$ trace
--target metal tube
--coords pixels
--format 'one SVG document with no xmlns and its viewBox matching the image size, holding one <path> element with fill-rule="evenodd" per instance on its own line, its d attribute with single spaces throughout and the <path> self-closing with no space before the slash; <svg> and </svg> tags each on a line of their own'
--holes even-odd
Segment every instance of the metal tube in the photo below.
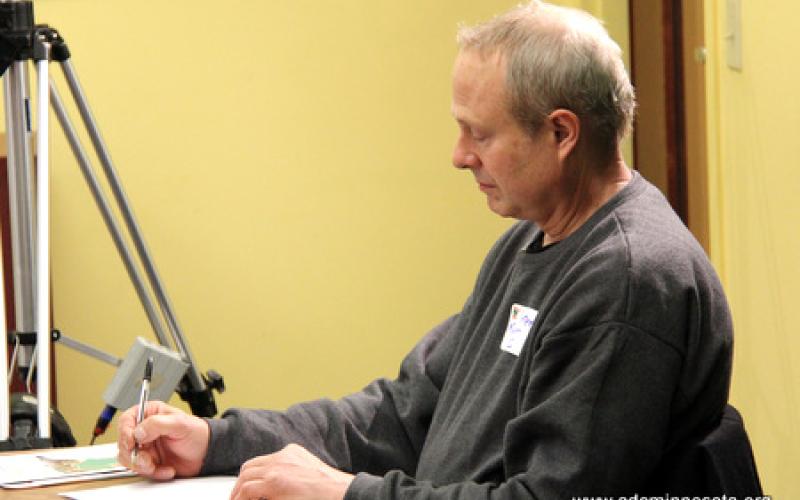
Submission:
<svg viewBox="0 0 800 500">
<path fill-rule="evenodd" d="M 179 325 L 163 286 L 128 200 L 104 143 L 100 135 L 98 126 L 90 110 L 86 99 L 71 63 L 68 59 L 61 64 L 67 81 L 92 141 L 132 240 L 137 250 L 141 261 L 173 337 L 176 347 L 180 352 L 184 360 L 190 364 L 187 374 L 193 388 L 197 391 L 205 390 L 205 384 Z"/>
<path fill-rule="evenodd" d="M 78 162 L 87 184 L 94 198 L 98 208 L 131 280 L 149 321 L 161 345 L 169 346 L 169 340 L 159 315 L 145 284 L 145 280 L 136 264 L 131 251 L 115 218 L 109 203 L 91 164 L 88 156 L 66 111 L 62 100 L 52 80 L 50 80 L 50 101 L 75 157 Z"/>
<path fill-rule="evenodd" d="M 10 412 L 9 377 L 7 347 L 7 320 L 5 312 L 5 287 L 0 285 L 0 325 L 5 336 L 1 343 L 0 352 L 2 356 L 2 373 L 0 373 L 0 441 L 7 441 L 10 435 Z M 12 107 L 13 96 L 18 93 L 14 91 L 12 83 L 13 79 L 9 76 L 3 79 L 4 89 L 4 103 L 6 112 L 5 116 L 6 122 L 8 159 L 7 167 L 11 178 L 12 162 L 11 156 L 13 151 L 14 129 Z M 0 266 L 0 278 L 5 282 L 2 266 Z M 12 359 L 11 367 L 16 359 Z M 9 179 L 9 186 L 12 184 Z"/>
<path fill-rule="evenodd" d="M 121 359 L 85 343 L 61 334 L 57 341 L 65 346 L 116 367 L 120 366 L 123 360 Z"/>
<path fill-rule="evenodd" d="M 17 60 L 8 67 L 5 77 L 6 128 L 9 148 L 8 155 L 9 202 L 15 309 L 15 330 L 22 332 L 31 332 L 35 329 L 34 300 L 34 288 L 35 276 L 33 248 L 33 213 L 31 173 L 32 167 L 30 109 L 30 102 L 28 94 L 28 77 L 27 62 Z M 32 348 L 28 346 L 22 346 L 19 353 L 19 367 L 29 367 Z"/>
<path fill-rule="evenodd" d="M 38 80 L 37 125 L 38 129 L 37 142 L 37 221 L 36 225 L 37 231 L 36 249 L 37 275 L 36 299 L 37 313 L 37 365 L 38 432 L 41 439 L 49 439 L 51 435 L 50 412 L 50 275 L 49 248 L 49 93 L 49 56 L 37 62 Z M 49 46 L 45 43 L 46 51 L 49 51 Z"/>
</svg>

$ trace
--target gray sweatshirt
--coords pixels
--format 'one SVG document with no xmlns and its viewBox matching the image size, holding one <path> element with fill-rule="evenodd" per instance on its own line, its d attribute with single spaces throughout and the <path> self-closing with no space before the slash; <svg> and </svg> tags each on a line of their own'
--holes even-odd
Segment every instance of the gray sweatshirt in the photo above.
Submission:
<svg viewBox="0 0 800 500">
<path fill-rule="evenodd" d="M 558 499 L 581 495 L 625 495 L 642 490 L 663 455 L 689 436 L 713 425 L 727 401 L 731 367 L 732 327 L 725 296 L 707 257 L 657 189 L 634 172 L 634 179 L 567 239 L 543 249 L 536 246 L 543 233 L 531 222 L 519 222 L 497 241 L 484 262 L 473 291 L 461 312 L 431 330 L 404 360 L 396 380 L 377 380 L 359 392 L 337 401 L 321 400 L 296 405 L 283 412 L 231 408 L 220 419 L 210 420 L 211 440 L 202 473 L 235 473 L 246 459 L 276 451 L 290 443 L 300 444 L 334 467 L 357 474 L 347 493 L 347 500 L 386 499 Z"/>
</svg>

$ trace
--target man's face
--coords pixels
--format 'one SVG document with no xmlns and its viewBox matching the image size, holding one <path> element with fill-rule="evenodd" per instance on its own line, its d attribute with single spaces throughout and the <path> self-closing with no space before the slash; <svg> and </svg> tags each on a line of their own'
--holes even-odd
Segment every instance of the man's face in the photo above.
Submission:
<svg viewBox="0 0 800 500">
<path fill-rule="evenodd" d="M 489 208 L 501 216 L 535 221 L 540 224 L 552 214 L 559 199 L 561 171 L 557 156 L 557 143 L 554 128 L 546 121 L 535 135 L 522 128 L 510 113 L 506 85 L 506 65 L 503 58 L 495 55 L 483 56 L 476 52 L 464 51 L 457 57 L 454 70 L 452 112 L 460 128 L 460 133 L 453 152 L 453 163 L 455 167 L 470 169 L 480 188 L 486 195 Z"/>
</svg>

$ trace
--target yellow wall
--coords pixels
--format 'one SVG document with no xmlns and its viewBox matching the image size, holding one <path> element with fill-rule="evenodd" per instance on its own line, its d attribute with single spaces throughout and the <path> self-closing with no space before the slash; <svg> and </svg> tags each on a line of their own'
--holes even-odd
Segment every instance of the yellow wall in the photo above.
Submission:
<svg viewBox="0 0 800 500">
<path fill-rule="evenodd" d="M 742 2 L 743 68 L 741 72 L 727 68 L 723 43 L 727 3 L 721 0 L 709 0 L 706 6 L 707 40 L 709 45 L 708 90 L 712 256 L 722 275 L 734 315 L 736 340 L 732 402 L 744 415 L 766 492 L 778 499 L 800 498 L 800 431 L 800 340 L 797 335 L 800 322 L 800 206 L 797 199 L 800 188 L 800 167 L 797 144 L 800 133 L 800 100 L 797 93 L 800 71 L 795 55 L 800 51 L 796 20 L 800 17 L 800 4 L 786 0 L 769 3 Z"/>
</svg>

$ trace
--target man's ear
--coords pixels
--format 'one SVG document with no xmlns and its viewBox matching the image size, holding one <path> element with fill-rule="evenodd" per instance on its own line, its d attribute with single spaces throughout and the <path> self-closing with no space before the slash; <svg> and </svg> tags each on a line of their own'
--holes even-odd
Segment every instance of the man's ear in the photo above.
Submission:
<svg viewBox="0 0 800 500">
<path fill-rule="evenodd" d="M 571 111 L 564 109 L 556 109 L 548 115 L 548 120 L 553 128 L 559 159 L 563 161 L 571 155 L 576 150 L 580 134 L 580 121 L 576 114 Z"/>
</svg>

